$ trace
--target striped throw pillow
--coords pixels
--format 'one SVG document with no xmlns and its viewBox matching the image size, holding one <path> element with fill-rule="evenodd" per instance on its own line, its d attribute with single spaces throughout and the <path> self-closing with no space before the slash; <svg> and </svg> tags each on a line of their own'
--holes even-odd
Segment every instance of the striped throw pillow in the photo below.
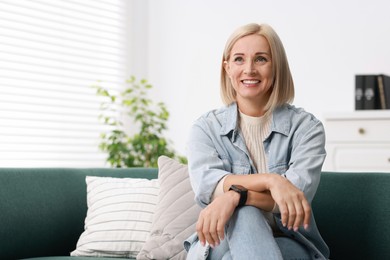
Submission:
<svg viewBox="0 0 390 260">
<path fill-rule="evenodd" d="M 122 178 L 98 177 L 86 176 L 87 190 L 87 201 L 88 209 L 85 221 L 85 230 L 81 235 L 78 241 L 76 250 L 71 252 L 71 256 L 119 257 L 124 257 L 135 258 L 141 249 L 149 235 L 154 212 L 156 207 L 158 197 L 159 185 L 157 179 L 152 180 L 132 178 Z"/>
</svg>

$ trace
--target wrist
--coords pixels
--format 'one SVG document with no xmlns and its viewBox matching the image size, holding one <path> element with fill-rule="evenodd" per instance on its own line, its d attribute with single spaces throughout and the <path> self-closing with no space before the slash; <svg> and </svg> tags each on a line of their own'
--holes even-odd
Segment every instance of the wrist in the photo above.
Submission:
<svg viewBox="0 0 390 260">
<path fill-rule="evenodd" d="M 279 181 L 282 176 L 278 174 L 265 174 L 267 175 L 266 180 L 266 184 L 267 190 L 271 191 L 271 189 L 278 185 L 279 185 Z"/>
<path fill-rule="evenodd" d="M 231 200 L 235 208 L 236 207 L 239 205 L 240 198 L 240 194 L 239 194 L 236 192 L 232 190 L 230 190 L 226 192 L 225 191 L 225 195 L 229 197 Z"/>
</svg>

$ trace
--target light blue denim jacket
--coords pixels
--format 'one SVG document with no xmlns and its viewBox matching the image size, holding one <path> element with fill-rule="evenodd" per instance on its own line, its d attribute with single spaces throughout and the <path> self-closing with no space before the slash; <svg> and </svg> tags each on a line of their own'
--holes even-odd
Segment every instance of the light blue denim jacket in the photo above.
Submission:
<svg viewBox="0 0 390 260">
<path fill-rule="evenodd" d="M 229 106 L 208 112 L 195 122 L 190 133 L 188 145 L 188 161 L 191 184 L 195 194 L 195 200 L 203 208 L 209 204 L 214 190 L 220 179 L 229 174 L 252 174 L 257 172 L 245 144 L 238 122 L 238 113 L 237 104 L 233 103 Z M 272 114 L 271 134 L 264 140 L 264 147 L 268 160 L 269 173 L 282 174 L 304 193 L 310 204 L 316 192 L 320 179 L 321 168 L 326 155 L 325 147 L 325 133 L 322 123 L 311 114 L 293 106 L 287 104 L 274 110 Z M 280 220 L 280 214 L 274 214 L 278 226 L 283 233 L 305 244 L 309 248 L 313 258 L 322 259 L 329 257 L 329 249 L 321 237 L 315 223 L 313 213 L 309 230 L 300 228 L 298 232 L 291 231 L 283 227 Z M 195 234 L 187 241 L 186 248 L 197 238 Z"/>
</svg>

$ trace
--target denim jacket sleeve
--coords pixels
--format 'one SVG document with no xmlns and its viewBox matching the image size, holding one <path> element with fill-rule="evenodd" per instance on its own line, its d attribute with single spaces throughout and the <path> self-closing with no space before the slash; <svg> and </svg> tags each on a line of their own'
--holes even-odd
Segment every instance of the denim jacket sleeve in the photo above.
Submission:
<svg viewBox="0 0 390 260">
<path fill-rule="evenodd" d="M 217 110 L 210 111 L 202 116 L 196 121 L 191 129 L 189 139 L 187 144 L 189 173 L 191 184 L 195 194 L 195 200 L 201 207 L 205 207 L 210 203 L 212 195 L 218 183 L 225 175 L 233 173 L 236 174 L 246 174 L 253 173 L 253 169 L 244 140 L 240 136 L 237 122 L 238 120 L 238 109 L 236 103 L 230 105 Z"/>
<path fill-rule="evenodd" d="M 312 115 L 301 109 L 298 109 L 292 106 L 283 107 L 284 112 L 279 114 L 280 111 L 275 111 L 274 115 L 273 130 L 272 138 L 265 143 L 266 149 L 270 151 L 269 158 L 269 172 L 282 174 L 304 193 L 310 203 L 313 199 L 320 181 L 321 169 L 326 156 L 325 145 L 325 132 L 322 123 Z"/>
<path fill-rule="evenodd" d="M 325 144 L 325 136 L 323 127 L 321 123 L 318 121 L 308 128 L 294 146 L 290 160 L 290 166 L 286 174 L 287 178 L 301 190 L 305 193 L 305 195 L 309 202 L 313 200 L 320 181 L 321 170 L 326 154 L 324 146 Z"/>
<path fill-rule="evenodd" d="M 200 206 L 204 208 L 210 203 L 212 194 L 220 179 L 222 179 L 226 174 L 230 174 L 225 169 L 223 160 L 217 146 L 219 142 L 214 141 L 219 138 L 219 131 L 210 128 L 215 127 L 214 124 L 211 125 L 205 122 L 206 118 L 200 118 L 193 126 L 190 132 L 189 140 L 187 145 L 189 162 L 189 169 L 191 184 L 195 194 L 195 200 Z"/>
</svg>

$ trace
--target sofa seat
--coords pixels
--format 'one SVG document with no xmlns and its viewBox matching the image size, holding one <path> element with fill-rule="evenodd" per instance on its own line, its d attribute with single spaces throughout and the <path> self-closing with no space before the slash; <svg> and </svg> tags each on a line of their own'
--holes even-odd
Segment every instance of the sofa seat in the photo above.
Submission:
<svg viewBox="0 0 390 260">
<path fill-rule="evenodd" d="M 85 176 L 101 176 L 123 178 L 158 178 L 158 169 L 135 168 L 125 169 L 80 169 L 58 168 L 33 169 L 19 168 L 0 168 L 0 259 L 70 260 L 114 259 L 112 258 L 75 257 L 68 256 L 76 247 L 77 242 L 84 229 L 84 222 L 87 210 Z M 330 259 L 390 259 L 390 227 L 388 223 L 390 218 L 390 173 L 363 173 L 323 172 L 318 190 L 312 206 L 318 227 L 331 252 Z"/>
</svg>

